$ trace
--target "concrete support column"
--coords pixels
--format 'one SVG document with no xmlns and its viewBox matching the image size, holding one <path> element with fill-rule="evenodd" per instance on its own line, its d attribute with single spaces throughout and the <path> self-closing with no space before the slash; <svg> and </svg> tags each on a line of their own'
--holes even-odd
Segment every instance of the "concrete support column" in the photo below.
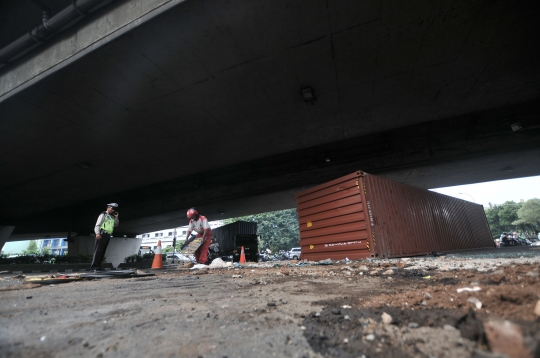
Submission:
<svg viewBox="0 0 540 358">
<path fill-rule="evenodd" d="M 124 262 L 125 257 L 137 254 L 142 242 L 142 238 L 134 238 L 112 237 L 105 253 L 105 262 L 112 263 L 113 267 L 117 268 L 119 264 Z M 75 236 L 72 242 L 68 241 L 68 254 L 93 254 L 95 243 L 95 236 Z"/>
<path fill-rule="evenodd" d="M 13 231 L 15 227 L 16 226 L 0 226 L 0 250 L 1 250 L 7 241 Z"/>
</svg>

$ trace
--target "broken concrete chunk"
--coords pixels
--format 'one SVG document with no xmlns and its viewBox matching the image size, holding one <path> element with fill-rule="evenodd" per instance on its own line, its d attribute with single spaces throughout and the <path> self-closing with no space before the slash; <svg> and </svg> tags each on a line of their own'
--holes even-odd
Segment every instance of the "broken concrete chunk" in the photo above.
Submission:
<svg viewBox="0 0 540 358">
<path fill-rule="evenodd" d="M 467 299 L 467 302 L 471 303 L 473 305 L 478 309 L 481 309 L 482 307 L 482 302 L 476 298 L 475 297 L 471 297 Z"/>
<path fill-rule="evenodd" d="M 502 321 L 496 320 L 492 320 L 484 323 L 484 327 L 488 343 L 493 353 L 498 353 L 503 354 L 509 357 L 533 357 L 530 351 L 524 344 L 523 332 L 519 326 L 506 320 Z"/>
<path fill-rule="evenodd" d="M 535 315 L 540 317 L 540 300 L 538 300 L 536 304 L 534 309 L 534 313 Z"/>
<path fill-rule="evenodd" d="M 481 291 L 481 288 L 477 286 L 471 288 L 469 287 L 459 288 L 457 289 L 457 293 L 468 292 L 476 292 Z"/>
<path fill-rule="evenodd" d="M 333 262 L 329 257 L 328 259 L 322 260 L 318 262 L 321 265 L 332 265 L 333 263 Z"/>
<path fill-rule="evenodd" d="M 392 323 L 392 317 L 388 314 L 385 312 L 383 312 L 382 316 L 381 314 L 382 322 L 387 325 Z"/>
<path fill-rule="evenodd" d="M 375 335 L 373 334 L 369 334 L 364 338 L 368 341 L 372 341 L 375 340 Z"/>
</svg>

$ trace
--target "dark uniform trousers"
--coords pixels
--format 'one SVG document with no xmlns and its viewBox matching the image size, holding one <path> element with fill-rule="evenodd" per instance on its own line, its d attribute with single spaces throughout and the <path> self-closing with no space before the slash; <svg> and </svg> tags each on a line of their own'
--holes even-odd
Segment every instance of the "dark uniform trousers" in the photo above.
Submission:
<svg viewBox="0 0 540 358">
<path fill-rule="evenodd" d="M 102 231 L 101 235 L 101 239 L 96 239 L 95 242 L 95 246 L 92 264 L 91 263 L 91 267 L 100 267 L 110 240 L 111 235 L 107 233 Z"/>
</svg>

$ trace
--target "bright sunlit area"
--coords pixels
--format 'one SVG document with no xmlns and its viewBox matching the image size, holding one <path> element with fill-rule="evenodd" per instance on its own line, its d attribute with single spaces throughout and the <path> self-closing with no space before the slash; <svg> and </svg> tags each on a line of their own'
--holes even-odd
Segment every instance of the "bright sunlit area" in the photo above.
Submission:
<svg viewBox="0 0 540 358">
<path fill-rule="evenodd" d="M 534 198 L 540 198 L 540 176 L 529 177 L 472 184 L 449 187 L 429 189 L 436 192 L 483 205 L 485 207 L 489 207 L 491 202 L 492 205 L 500 205 L 507 201 L 513 201 L 517 203 Z"/>
</svg>

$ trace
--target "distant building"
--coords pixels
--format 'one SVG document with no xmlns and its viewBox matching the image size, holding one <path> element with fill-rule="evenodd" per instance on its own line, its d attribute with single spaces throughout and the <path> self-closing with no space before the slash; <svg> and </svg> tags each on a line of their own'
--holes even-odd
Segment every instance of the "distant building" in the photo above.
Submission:
<svg viewBox="0 0 540 358">
<path fill-rule="evenodd" d="M 22 255 L 23 252 L 28 249 L 28 247 L 31 241 L 35 241 L 38 249 L 40 253 L 43 253 L 44 248 L 49 248 L 50 254 L 57 255 L 63 255 L 67 254 L 68 244 L 66 238 L 45 238 L 47 239 L 27 240 L 15 241 L 11 242 L 7 242 L 4 246 L 2 250 L 2 254 L 11 255 Z"/>
<path fill-rule="evenodd" d="M 49 248 L 50 254 L 55 255 L 62 255 L 67 254 L 68 247 L 68 243 L 66 238 L 49 238 L 41 240 L 36 240 L 39 248 L 42 253 L 44 248 Z"/>
<path fill-rule="evenodd" d="M 158 240 L 161 240 L 162 249 L 173 246 L 173 240 L 175 236 L 178 241 L 184 241 L 187 234 L 188 225 L 181 227 L 152 232 L 139 235 L 136 236 L 136 238 L 142 238 L 141 249 L 156 251 Z M 212 229 L 223 225 L 221 221 L 213 221 L 209 223 Z"/>
</svg>

